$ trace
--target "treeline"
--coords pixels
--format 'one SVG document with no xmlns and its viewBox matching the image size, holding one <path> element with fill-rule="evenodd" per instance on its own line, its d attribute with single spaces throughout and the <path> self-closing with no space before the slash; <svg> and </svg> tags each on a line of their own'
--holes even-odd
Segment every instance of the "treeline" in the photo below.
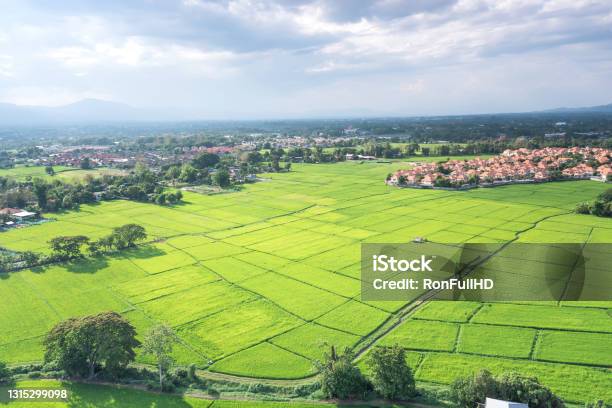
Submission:
<svg viewBox="0 0 612 408">
<path fill-rule="evenodd" d="M 182 192 L 167 192 L 158 175 L 142 164 L 138 164 L 130 174 L 124 175 L 104 175 L 100 177 L 95 177 L 88 175 L 80 183 L 68 183 L 58 179 L 47 180 L 42 178 L 35 178 L 29 181 L 18 181 L 5 177 L 0 177 L 0 207 L 9 207 L 24 208 L 35 211 L 55 212 L 65 210 L 77 209 L 82 204 L 94 203 L 99 200 L 110 200 L 120 198 L 137 201 L 161 204 L 175 204 L 182 200 Z M 52 174 L 52 169 L 47 172 Z"/>
<path fill-rule="evenodd" d="M 343 354 L 337 354 L 335 348 L 331 347 L 331 352 L 325 355 L 322 363 L 318 361 L 317 366 L 321 374 L 321 391 L 325 397 L 344 399 L 350 398 L 367 399 L 379 397 L 392 400 L 404 400 L 413 398 L 418 395 L 412 371 L 406 362 L 405 349 L 396 344 L 390 347 L 375 346 L 369 353 L 365 361 L 369 374 L 364 376 L 354 362 L 354 356 L 348 348 Z M 537 378 L 523 376 L 517 373 L 508 373 L 495 378 L 486 370 L 475 375 L 456 379 L 450 387 L 448 398 L 458 407 L 473 408 L 485 402 L 486 397 L 524 403 L 531 408 L 564 408 L 564 402 L 546 387 L 540 384 Z"/>
<path fill-rule="evenodd" d="M 584 202 L 577 205 L 574 211 L 579 214 L 590 214 L 602 217 L 612 217 L 612 188 L 600 194 L 594 201 L 590 202 Z M 609 180 L 611 175 L 608 175 Z"/>
<path fill-rule="evenodd" d="M 31 251 L 17 253 L 8 251 L 0 252 L 0 272 L 4 272 L 24 268 L 29 268 L 59 262 L 81 259 L 87 256 L 98 256 L 112 252 L 135 247 L 138 242 L 144 241 L 148 236 L 143 226 L 135 224 L 127 224 L 114 228 L 110 234 L 95 240 L 83 235 L 69 236 L 58 236 L 53 238 L 48 242 L 52 253 L 45 255 Z"/>
<path fill-rule="evenodd" d="M 172 354 L 175 345 L 181 341 L 171 328 L 163 324 L 152 327 L 139 338 L 137 331 L 127 319 L 115 312 L 105 312 L 94 315 L 70 318 L 56 324 L 44 337 L 44 363 L 34 372 L 30 372 L 28 376 L 43 375 L 40 371 L 51 377 L 67 378 L 100 379 L 114 381 L 144 381 L 149 389 L 173 392 L 177 388 L 206 389 L 211 396 L 218 397 L 218 392 L 206 381 L 199 378 L 194 363 L 187 368 L 173 368 L 174 362 Z M 365 363 L 369 373 L 365 376 L 355 363 L 355 356 L 348 348 L 339 354 L 333 345 L 315 365 L 320 373 L 319 381 L 309 388 L 295 391 L 301 395 L 318 399 L 325 398 L 367 400 L 382 398 L 389 400 L 410 400 L 419 396 L 412 371 L 406 362 L 406 350 L 397 344 L 392 346 L 376 346 L 368 352 Z M 564 408 L 564 402 L 534 377 L 528 377 L 513 372 L 495 376 L 484 370 L 476 374 L 456 379 L 442 398 L 451 401 L 455 407 L 473 408 L 485 402 L 486 397 L 524 403 L 531 408 Z M 146 368 L 136 369 L 129 366 L 135 361 L 138 350 L 155 363 L 155 373 Z M 7 369 L 5 364 L 0 363 L 0 382 L 10 382 L 14 373 L 26 373 L 28 368 Z M 264 391 L 266 387 L 249 387 L 250 392 Z M 601 401 L 591 406 L 605 406 Z"/>
</svg>

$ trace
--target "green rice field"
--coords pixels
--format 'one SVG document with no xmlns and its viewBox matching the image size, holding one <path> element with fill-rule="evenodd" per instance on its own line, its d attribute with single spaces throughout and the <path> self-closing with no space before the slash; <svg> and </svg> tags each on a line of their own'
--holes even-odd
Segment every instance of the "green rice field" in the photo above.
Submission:
<svg viewBox="0 0 612 408">
<path fill-rule="evenodd" d="M 385 175 L 406 165 L 350 162 L 329 165 L 294 164 L 290 173 L 264 175 L 267 181 L 246 185 L 242 191 L 211 196 L 185 192 L 184 203 L 169 208 L 122 200 L 82 206 L 79 211 L 46 215 L 56 221 L 0 233 L 0 246 L 15 250 L 49 251 L 47 241 L 56 236 L 83 234 L 95 239 L 109 233 L 113 227 L 134 222 L 145 226 L 152 243 L 118 255 L 0 275 L 0 360 L 17 364 L 43 360 L 42 337 L 56 322 L 74 316 L 114 309 L 128 318 L 141 334 L 158 321 L 172 325 L 182 341 L 174 356 L 179 365 L 194 363 L 201 369 L 238 376 L 290 380 L 315 375 L 314 362 L 330 344 L 355 348 L 386 322 L 393 321 L 406 302 L 365 302 L 360 299 L 360 243 L 365 242 L 408 242 L 418 235 L 439 243 L 560 242 L 612 242 L 612 220 L 571 213 L 576 203 L 591 200 L 607 186 L 590 180 L 455 191 L 400 189 L 384 185 Z M 418 381 L 448 385 L 455 377 L 486 368 L 496 373 L 512 370 L 535 376 L 569 402 L 612 400 L 612 302 L 556 303 L 498 303 L 430 301 L 375 344 L 401 344 L 406 350 Z M 517 259 L 526 272 L 537 272 L 539 266 L 526 259 Z M 505 259 L 494 259 L 487 267 L 504 272 Z M 150 362 L 139 355 L 138 362 Z"/>
<path fill-rule="evenodd" d="M 44 166 L 17 166 L 12 168 L 4 168 L 0 169 L 0 177 L 7 177 L 22 181 L 38 177 L 50 180 L 56 178 L 68 182 L 75 182 L 83 179 L 86 175 L 90 175 L 94 177 L 105 175 L 116 175 L 125 173 L 122 170 L 109 168 L 99 168 L 88 170 L 66 166 L 53 166 L 53 168 L 55 175 L 51 176 L 46 173 Z"/>
</svg>

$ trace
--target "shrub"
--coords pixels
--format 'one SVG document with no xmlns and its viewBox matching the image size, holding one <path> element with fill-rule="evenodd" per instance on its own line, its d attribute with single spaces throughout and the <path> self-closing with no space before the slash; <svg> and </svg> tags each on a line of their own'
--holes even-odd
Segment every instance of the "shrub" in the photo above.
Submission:
<svg viewBox="0 0 612 408">
<path fill-rule="evenodd" d="M 192 381 L 197 381 L 198 379 L 196 372 L 196 365 L 192 363 L 192 364 L 189 365 L 188 370 L 188 378 Z"/>
<path fill-rule="evenodd" d="M 12 379 L 12 375 L 11 371 L 4 362 L 0 362 L 0 383 L 7 383 L 11 381 Z"/>
<path fill-rule="evenodd" d="M 579 214 L 590 214 L 590 206 L 588 203 L 584 202 L 578 204 L 575 209 L 575 212 Z"/>
</svg>

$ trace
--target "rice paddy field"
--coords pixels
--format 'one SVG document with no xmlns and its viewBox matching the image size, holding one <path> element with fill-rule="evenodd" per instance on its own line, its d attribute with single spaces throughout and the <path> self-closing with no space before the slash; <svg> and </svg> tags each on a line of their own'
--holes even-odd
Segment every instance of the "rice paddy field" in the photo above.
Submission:
<svg viewBox="0 0 612 408">
<path fill-rule="evenodd" d="M 108 234 L 112 227 L 132 222 L 144 225 L 153 242 L 118 255 L 0 275 L 0 359 L 14 365 L 42 360 L 41 338 L 58 320 L 112 309 L 121 313 L 142 333 L 158 321 L 174 327 L 181 340 L 173 355 L 180 365 L 194 363 L 202 369 L 235 376 L 290 380 L 316 375 L 313 363 L 329 344 L 359 348 L 378 328 L 395 320 L 407 301 L 367 302 L 360 299 L 360 243 L 365 242 L 407 242 L 419 235 L 437 243 L 498 243 L 502 242 L 555 243 L 612 242 L 612 220 L 571 213 L 576 203 L 591 200 L 607 187 L 600 182 L 584 181 L 508 186 L 459 192 L 392 188 L 383 183 L 386 174 L 404 166 L 400 163 L 343 163 L 326 165 L 293 164 L 292 172 L 266 175 L 267 181 L 249 185 L 239 192 L 209 196 L 186 192 L 181 206 L 165 207 L 126 201 L 104 202 L 50 217 L 56 221 L 0 234 L 0 246 L 15 250 L 49 251 L 47 241 L 57 235 L 80 234 L 95 238 Z M 535 376 L 567 401 L 579 403 L 596 399 L 612 400 L 612 302 L 542 302 L 500 303 L 431 301 L 417 308 L 413 314 L 375 343 L 403 345 L 418 382 L 448 384 L 456 377 L 486 368 L 494 372 L 516 371 Z M 517 261 L 526 272 L 538 272 L 538 265 L 518 257 Z M 494 262 L 488 267 L 503 271 L 504 262 Z M 139 355 L 138 362 L 149 362 Z"/>
<path fill-rule="evenodd" d="M 86 175 L 90 175 L 94 177 L 101 176 L 106 174 L 113 175 L 123 174 L 125 172 L 119 169 L 105 168 L 100 168 L 87 170 L 66 166 L 53 166 L 55 175 L 51 176 L 46 173 L 44 166 L 17 166 L 13 168 L 4 168 L 0 169 L 0 177 L 5 177 L 12 178 L 16 180 L 22 181 L 39 177 L 49 180 L 53 179 L 54 177 L 66 182 L 76 182 L 82 180 Z"/>
</svg>

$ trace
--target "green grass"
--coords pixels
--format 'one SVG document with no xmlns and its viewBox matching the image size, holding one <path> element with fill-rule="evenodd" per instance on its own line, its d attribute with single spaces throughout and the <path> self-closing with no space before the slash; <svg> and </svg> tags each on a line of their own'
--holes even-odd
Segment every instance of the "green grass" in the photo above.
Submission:
<svg viewBox="0 0 612 408">
<path fill-rule="evenodd" d="M 458 351 L 462 353 L 479 354 L 498 356 L 524 358 L 529 358 L 536 331 L 532 329 L 512 327 L 471 324 L 461 325 L 461 330 L 458 342 Z"/>
<path fill-rule="evenodd" d="M 63 388 L 68 390 L 70 397 L 67 402 L 0 402 L 0 406 L 5 406 L 13 408 L 23 408 L 32 406 L 50 408 L 61 408 L 65 407 L 78 408 L 106 407 L 113 408 L 134 408 L 138 407 L 147 408 L 163 407 L 174 408 L 206 408 L 210 406 L 211 401 L 187 397 L 155 393 L 132 389 L 116 387 L 74 383 L 49 380 L 33 380 L 31 381 L 21 381 L 17 383 L 17 388 L 27 389 L 36 387 L 41 388 Z"/>
<path fill-rule="evenodd" d="M 13 168 L 6 168 L 0 169 L 0 177 L 8 177 L 16 179 L 21 181 L 30 178 L 41 177 L 46 178 L 51 176 L 47 175 L 45 170 L 45 166 L 17 166 Z M 62 172 L 67 171 L 73 170 L 73 168 L 64 166 L 54 166 L 54 171 L 58 174 Z"/>
<path fill-rule="evenodd" d="M 103 385 L 83 384 L 50 380 L 23 380 L 16 383 L 16 388 L 28 389 L 35 388 L 63 388 L 68 390 L 70 397 L 67 402 L 35 402 L 34 406 L 42 408 L 96 408 L 100 407 L 111 408 L 230 408 L 324 408 L 337 406 L 337 404 L 309 402 L 288 402 L 233 400 L 214 400 L 197 398 L 192 396 L 181 396 L 169 394 L 162 394 L 130 388 L 126 388 Z M 32 402 L 6 402 L 0 399 L 0 406 L 5 406 L 13 408 L 23 408 L 33 406 Z M 0 390 L 5 393 L 6 386 Z"/>
<path fill-rule="evenodd" d="M 541 305 L 499 304 L 486 304 L 471 321 L 475 323 L 486 323 L 502 325 L 560 329 L 582 331 L 602 331 L 612 333 L 612 322 L 609 313 L 604 309 L 599 309 L 564 307 Z"/>
<path fill-rule="evenodd" d="M 363 336 L 371 332 L 384 322 L 390 315 L 386 312 L 381 310 L 355 301 L 349 301 L 332 310 L 315 321 L 319 324 L 347 332 Z"/>
<path fill-rule="evenodd" d="M 457 324 L 444 322 L 429 322 L 417 320 L 408 320 L 402 324 L 388 335 L 384 337 L 379 344 L 391 346 L 391 345 L 398 344 L 405 348 L 415 350 L 451 351 L 453 350 L 459 327 Z"/>
<path fill-rule="evenodd" d="M 185 339 L 199 352 L 212 360 L 238 351 L 242 349 L 258 343 L 268 338 L 292 329 L 302 323 L 298 318 L 284 311 L 267 300 L 257 300 L 257 301 L 241 303 L 232 308 L 227 309 L 224 313 L 217 313 L 179 328 L 178 332 Z"/>
<path fill-rule="evenodd" d="M 15 364 L 42 360 L 41 338 L 55 323 L 67 317 L 114 309 L 130 319 L 141 334 L 154 324 L 163 322 L 175 327 L 183 343 L 174 350 L 177 364 L 205 366 L 211 358 L 215 371 L 260 377 L 293 378 L 311 374 L 313 360 L 321 357 L 320 343 L 352 346 L 379 327 L 407 302 L 360 302 L 360 243 L 365 242 L 407 242 L 419 235 L 440 242 L 504 242 L 517 236 L 520 242 L 612 242 L 612 220 L 569 213 L 577 202 L 590 200 L 607 187 L 601 183 L 585 181 L 513 186 L 457 192 L 392 188 L 382 183 L 387 173 L 406 167 L 406 163 L 346 163 L 331 165 L 294 164 L 292 172 L 265 175 L 270 181 L 246 185 L 242 191 L 211 196 L 185 192 L 182 205 L 167 207 L 121 200 L 81 206 L 80 210 L 46 215 L 53 222 L 0 233 L 0 247 L 48 253 L 48 241 L 57 235 L 82 234 L 95 238 L 108 234 L 113 227 L 132 222 L 143 224 L 155 244 L 112 256 L 0 275 L 0 359 Z M 438 361 L 440 350 L 477 368 L 479 362 L 536 374 L 541 366 L 542 380 L 556 385 L 560 378 L 550 367 L 579 370 L 581 381 L 598 389 L 602 370 L 589 365 L 610 365 L 607 333 L 612 333 L 611 303 L 564 303 L 563 307 L 541 304 L 490 304 L 434 301 L 417 310 L 413 318 L 391 331 L 379 344 L 401 343 L 417 361 Z M 490 262 L 491 271 L 506 277 L 512 265 L 519 261 L 524 273 L 537 274 L 542 267 L 528 259 L 529 253 L 505 253 Z M 432 368 L 429 362 L 418 374 L 434 381 L 455 375 L 455 369 Z M 14 177 L 40 174 L 41 168 L 8 169 Z M 532 356 L 528 355 L 535 330 L 541 331 Z M 148 358 L 138 355 L 138 362 L 149 362 Z M 498 357 L 472 356 L 470 352 Z M 79 170 L 61 172 L 65 177 Z M 552 362 L 529 361 L 528 357 Z M 271 362 L 260 361 L 264 354 Z"/>
<path fill-rule="evenodd" d="M 434 320 L 440 320 L 454 322 L 466 322 L 480 306 L 480 304 L 476 302 L 462 301 L 434 301 L 429 303 L 417 311 L 414 315 L 415 318 Z"/>
<path fill-rule="evenodd" d="M 588 333 L 569 333 L 563 332 L 543 331 L 539 336 L 535 354 L 535 358 L 541 360 L 595 365 L 607 367 L 612 367 L 612 334 Z"/>
<path fill-rule="evenodd" d="M 52 166 L 55 172 L 55 176 L 48 175 L 45 170 L 45 166 L 15 166 L 17 167 L 6 169 L 0 169 L 0 177 L 8 177 L 22 181 L 38 177 L 43 178 L 48 180 L 59 179 L 66 182 L 77 182 L 82 180 L 87 176 L 97 177 L 105 175 L 113 175 L 124 174 L 125 172 L 119 169 L 101 168 L 86 170 L 65 166 Z"/>
<path fill-rule="evenodd" d="M 321 326 L 314 323 L 309 323 L 296 328 L 271 339 L 272 343 L 298 354 L 314 360 L 321 360 L 324 353 L 329 351 L 331 345 L 342 351 L 346 347 L 351 347 L 359 341 L 360 337 L 358 336 Z"/>
<path fill-rule="evenodd" d="M 247 376 L 265 378 L 279 378 L 283 379 L 300 378 L 310 375 L 314 372 L 314 367 L 311 361 L 305 358 L 285 350 L 269 343 L 263 342 L 253 347 L 228 357 L 212 365 L 211 370 L 243 376 Z"/>
</svg>

